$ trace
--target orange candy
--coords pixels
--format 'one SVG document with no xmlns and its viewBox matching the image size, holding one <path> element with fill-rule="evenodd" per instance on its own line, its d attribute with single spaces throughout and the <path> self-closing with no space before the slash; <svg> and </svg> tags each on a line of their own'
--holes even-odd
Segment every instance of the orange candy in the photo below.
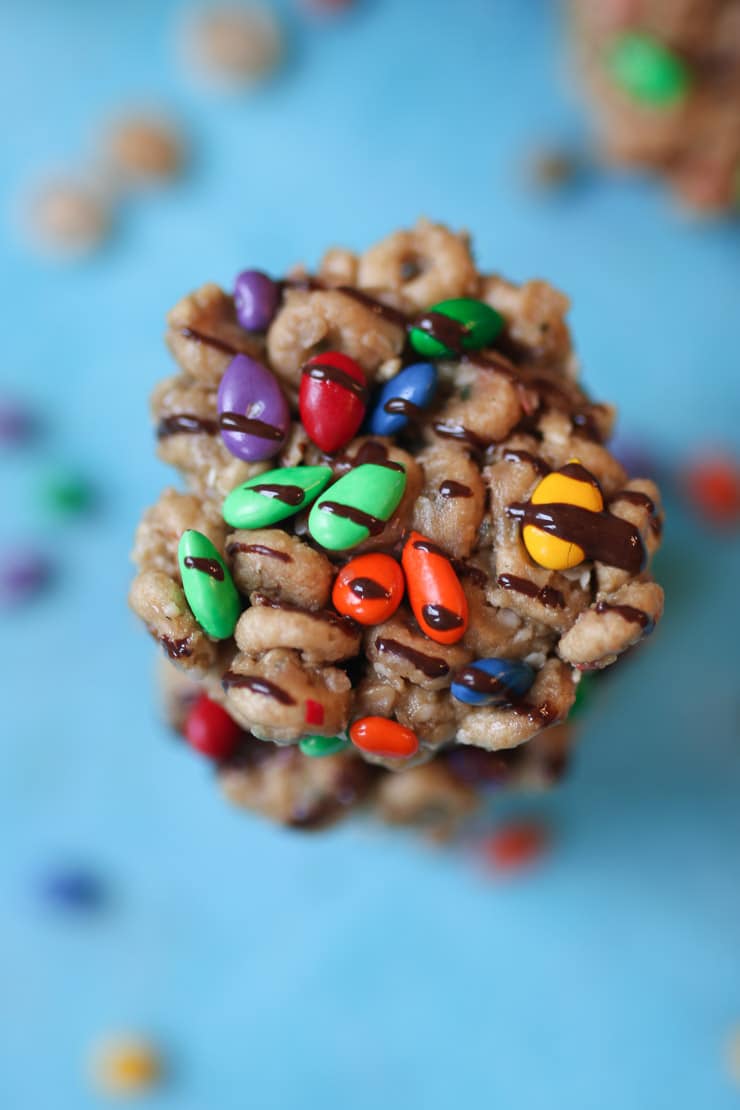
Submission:
<svg viewBox="0 0 740 1110">
<path fill-rule="evenodd" d="M 354 722 L 350 727 L 349 734 L 352 743 L 361 750 L 371 754 L 387 758 L 405 758 L 415 754 L 419 746 L 418 738 L 412 730 L 391 719 L 376 716 L 363 718 Z"/>
<path fill-rule="evenodd" d="M 431 541 L 417 532 L 412 532 L 403 550 L 402 562 L 406 577 L 409 600 L 415 617 L 423 632 L 434 641 L 444 644 L 453 644 L 460 640 L 466 631 L 468 620 L 468 609 L 467 600 L 460 581 L 444 551 Z"/>
<path fill-rule="evenodd" d="M 399 564 L 388 555 L 371 553 L 352 559 L 340 571 L 333 586 L 332 600 L 337 611 L 364 625 L 374 625 L 384 622 L 396 611 L 402 599 L 404 591 L 404 578 Z"/>
</svg>

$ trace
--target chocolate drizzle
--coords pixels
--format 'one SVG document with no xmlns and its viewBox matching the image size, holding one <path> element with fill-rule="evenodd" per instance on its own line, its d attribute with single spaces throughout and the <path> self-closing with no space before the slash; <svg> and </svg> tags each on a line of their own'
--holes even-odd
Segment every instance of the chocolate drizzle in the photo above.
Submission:
<svg viewBox="0 0 740 1110">
<path fill-rule="evenodd" d="M 157 427 L 157 438 L 161 439 L 178 434 L 201 434 L 214 435 L 219 431 L 218 421 L 186 413 L 177 413 L 162 417 Z"/>
<path fill-rule="evenodd" d="M 159 636 L 159 641 L 164 648 L 169 658 L 175 660 L 192 656 L 191 641 L 191 637 L 189 636 L 177 640 L 167 636 Z"/>
<path fill-rule="evenodd" d="M 439 485 L 439 491 L 442 496 L 446 498 L 470 498 L 474 495 L 472 489 L 466 485 L 453 479 L 446 479 Z"/>
<path fill-rule="evenodd" d="M 491 696 L 503 695 L 509 701 L 515 700 L 516 695 L 498 676 L 490 674 L 472 664 L 460 669 L 455 675 L 453 681 L 476 693 Z"/>
<path fill-rule="evenodd" d="M 537 600 L 547 608 L 565 608 L 565 600 L 561 591 L 549 586 L 538 587 L 532 580 L 505 573 L 498 576 L 497 583 L 501 588 L 522 594 Z"/>
<path fill-rule="evenodd" d="M 331 382 L 339 385 L 360 399 L 363 403 L 367 403 L 368 393 L 366 385 L 352 377 L 349 373 L 337 367 L 327 363 L 310 363 L 303 367 L 302 374 L 314 380 L 325 382 Z"/>
<path fill-rule="evenodd" d="M 384 404 L 383 409 L 386 413 L 394 415 L 402 415 L 410 419 L 416 419 L 420 417 L 422 412 L 422 408 L 404 397 L 395 397 L 390 399 Z"/>
<path fill-rule="evenodd" d="M 508 448 L 504 450 L 502 458 L 506 461 L 511 461 L 525 463 L 531 466 L 540 476 L 545 476 L 550 472 L 550 468 L 544 459 L 524 449 L 518 449 Z"/>
<path fill-rule="evenodd" d="M 332 501 L 322 501 L 319 506 L 320 510 L 350 521 L 358 526 L 366 528 L 371 535 L 379 535 L 388 523 L 356 507 Z"/>
<path fill-rule="evenodd" d="M 406 315 L 401 311 L 389 305 L 350 285 L 338 285 L 336 290 L 372 311 L 378 316 L 404 330 L 408 323 Z"/>
<path fill-rule="evenodd" d="M 351 580 L 349 584 L 349 589 L 354 595 L 363 600 L 389 600 L 392 594 L 382 586 L 382 584 L 369 577 L 358 577 Z"/>
<path fill-rule="evenodd" d="M 595 608 L 596 613 L 601 614 L 609 612 L 615 612 L 625 620 L 631 623 L 639 624 L 643 629 L 647 629 L 652 623 L 651 619 L 647 613 L 638 608 L 627 605 L 615 604 L 608 603 L 602 600 L 597 603 Z"/>
<path fill-rule="evenodd" d="M 434 554 L 446 559 L 448 559 L 447 553 L 440 547 L 429 540 L 425 539 L 418 540 L 414 540 L 412 545 L 414 549 L 427 553 Z"/>
<path fill-rule="evenodd" d="M 598 481 L 592 473 L 580 463 L 576 462 L 570 462 L 559 469 L 558 473 L 562 475 L 595 487 L 600 490 Z"/>
<path fill-rule="evenodd" d="M 430 679 L 442 678 L 449 673 L 449 667 L 445 660 L 439 657 L 431 656 L 421 652 L 393 638 L 379 638 L 375 640 L 376 651 L 381 654 L 388 653 L 404 659 Z"/>
<path fill-rule="evenodd" d="M 226 354 L 234 356 L 241 353 L 238 349 L 225 341 L 208 335 L 190 327 L 181 327 L 178 332 L 184 337 L 195 341 L 202 345 L 207 346 Z"/>
<path fill-rule="evenodd" d="M 400 472 L 406 472 L 403 465 L 389 458 L 388 446 L 375 440 L 368 440 L 359 447 L 354 456 L 344 455 L 331 460 L 335 468 L 336 473 L 343 474 L 356 467 L 366 464 L 371 464 L 381 466 Z"/>
<path fill-rule="evenodd" d="M 296 701 L 288 692 L 278 685 L 260 676 L 244 674 L 229 670 L 222 675 L 222 685 L 225 691 L 231 688 L 244 688 L 256 693 L 273 699 L 286 706 L 297 705 Z"/>
<path fill-rule="evenodd" d="M 445 347 L 456 354 L 462 355 L 464 350 L 464 341 L 469 332 L 469 328 L 461 322 L 443 313 L 434 311 L 428 311 L 414 321 L 413 326 L 430 336 Z"/>
<path fill-rule="evenodd" d="M 224 570 L 220 563 L 216 560 L 203 557 L 186 556 L 184 559 L 184 564 L 186 568 L 199 570 L 215 580 L 220 581 L 224 581 Z"/>
<path fill-rule="evenodd" d="M 300 506 L 304 498 L 304 491 L 300 486 L 288 484 L 276 483 L 262 483 L 248 487 L 253 491 L 262 494 L 271 499 L 277 500 L 287 505 L 294 507 Z"/>
<path fill-rule="evenodd" d="M 261 592 L 257 591 L 253 595 L 253 607 L 264 607 L 303 615 L 312 619 L 323 622 L 349 635 L 354 636 L 358 628 L 357 623 L 347 617 L 327 609 L 308 610 L 299 606 L 287 602 L 276 600 Z"/>
<path fill-rule="evenodd" d="M 247 544 L 239 542 L 233 542 L 227 546 L 226 551 L 230 557 L 237 553 L 254 554 L 270 557 L 285 563 L 291 563 L 293 560 L 291 555 L 289 554 L 259 543 L 255 543 Z"/>
<path fill-rule="evenodd" d="M 478 451 L 484 451 L 493 444 L 493 440 L 487 440 L 462 424 L 442 421 L 435 421 L 432 426 L 437 435 L 441 437 L 465 442 Z"/>
<path fill-rule="evenodd" d="M 525 525 L 532 525 L 567 542 L 578 545 L 585 553 L 586 557 L 624 570 L 633 575 L 639 573 L 645 562 L 645 552 L 639 530 L 628 522 L 604 512 L 595 512 L 573 505 L 557 503 L 537 505 L 529 503 L 513 503 L 507 507 L 507 514 L 520 520 Z"/>
<path fill-rule="evenodd" d="M 639 507 L 645 508 L 648 512 L 650 516 L 650 526 L 654 535 L 660 536 L 662 529 L 662 522 L 654 502 L 647 494 L 641 491 L 625 489 L 617 492 L 609 498 L 609 505 L 623 501 Z"/>
<path fill-rule="evenodd" d="M 284 439 L 285 433 L 282 429 L 257 419 L 251 418 L 238 413 L 228 412 L 222 412 L 219 418 L 219 425 L 222 431 L 226 431 L 246 434 L 277 442 Z"/>
<path fill-rule="evenodd" d="M 432 628 L 439 631 L 450 631 L 462 627 L 465 623 L 463 617 L 446 607 L 439 604 L 429 604 L 422 607 L 422 615 L 427 624 Z"/>
<path fill-rule="evenodd" d="M 518 380 L 519 376 L 513 362 L 504 355 L 494 351 L 489 351 L 488 353 L 476 352 L 466 352 L 464 361 L 476 368 L 498 372 L 512 380 Z"/>
</svg>

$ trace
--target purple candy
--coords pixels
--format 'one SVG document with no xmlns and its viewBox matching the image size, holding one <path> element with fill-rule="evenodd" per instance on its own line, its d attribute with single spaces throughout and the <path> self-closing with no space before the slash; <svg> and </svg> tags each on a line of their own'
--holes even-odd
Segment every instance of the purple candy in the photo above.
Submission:
<svg viewBox="0 0 740 1110">
<path fill-rule="evenodd" d="M 276 379 L 264 365 L 246 355 L 240 353 L 231 361 L 224 374 L 218 390 L 218 406 L 222 438 L 229 451 L 237 457 L 246 461 L 258 461 L 272 457 L 280 451 L 285 440 L 290 422 L 289 406 Z"/>
<path fill-rule="evenodd" d="M 280 297 L 280 288 L 269 276 L 258 270 L 246 270 L 237 275 L 234 290 L 234 297 L 237 318 L 242 327 L 248 330 L 261 332 L 267 329 L 278 308 Z"/>
<path fill-rule="evenodd" d="M 26 441 L 33 437 L 36 430 L 35 421 L 29 412 L 18 404 L 9 399 L 0 398 L 0 444 L 15 445 Z"/>
<path fill-rule="evenodd" d="M 32 551 L 5 552 L 0 557 L 0 601 L 7 606 L 22 602 L 39 593 L 47 586 L 51 577 L 51 567 L 45 556 Z"/>
</svg>

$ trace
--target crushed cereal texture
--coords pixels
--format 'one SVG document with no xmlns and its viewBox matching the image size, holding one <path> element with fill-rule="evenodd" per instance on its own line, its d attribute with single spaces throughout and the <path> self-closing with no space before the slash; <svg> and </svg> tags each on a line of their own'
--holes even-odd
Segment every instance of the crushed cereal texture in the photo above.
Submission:
<svg viewBox="0 0 740 1110">
<path fill-rule="evenodd" d="M 664 176 L 677 197 L 690 209 L 707 213 L 737 210 L 740 200 L 740 4 L 735 0 L 604 0 L 603 4 L 586 0 L 571 0 L 574 35 L 604 154 L 612 163 L 646 168 Z"/>
<path fill-rule="evenodd" d="M 607 446 L 616 414 L 581 388 L 566 318 L 568 299 L 542 279 L 515 285 L 499 275 L 478 272 L 467 235 L 423 221 L 359 254 L 335 247 L 312 275 L 298 270 L 279 282 L 282 301 L 265 333 L 241 328 L 231 295 L 210 284 L 186 296 L 169 312 L 167 342 L 179 369 L 153 391 L 152 411 L 159 456 L 178 470 L 186 492 L 168 487 L 144 514 L 136 534 L 130 605 L 163 650 L 167 714 L 178 731 L 200 692 L 223 706 L 242 731 L 240 742 L 215 771 L 224 793 L 237 804 L 299 828 L 320 828 L 365 802 L 387 821 L 448 830 L 475 808 L 487 788 L 513 783 L 546 786 L 563 774 L 571 738 L 567 720 L 582 672 L 603 669 L 652 631 L 662 612 L 663 596 L 648 567 L 660 543 L 663 517 L 659 492 L 652 480 L 628 477 Z M 299 418 L 297 400 L 305 363 L 330 349 L 350 356 L 365 373 L 368 414 L 380 387 L 423 359 L 411 346 L 417 330 L 444 337 L 447 348 L 436 364 L 437 394 L 424 408 L 405 404 L 406 423 L 392 435 L 370 435 L 365 429 L 330 456 L 311 442 Z M 252 462 L 234 456 L 221 438 L 218 383 L 237 354 L 247 355 L 274 373 L 291 405 L 292 425 L 270 458 Z M 454 583 L 455 612 L 445 595 L 419 611 L 413 590 L 381 624 L 362 624 L 333 608 L 332 589 L 338 570 L 371 550 L 398 560 L 413 541 L 416 561 L 438 582 Z M 243 602 L 233 635 L 217 642 L 206 634 L 185 599 L 177 558 L 179 538 L 190 528 L 207 535 L 224 559 Z M 299 489 L 264 483 L 265 501 L 297 493 L 294 512 L 271 526 L 233 527 L 223 519 L 223 499 L 237 487 L 283 467 L 324 466 L 329 484 L 317 507 L 305 508 Z M 306 736 L 342 737 L 360 717 L 393 720 L 419 739 L 413 755 L 394 756 L 381 741 L 370 750 L 353 746 L 321 758 L 304 755 L 297 745 Z M 375 474 L 365 494 L 373 498 L 385 469 L 406 475 L 403 495 L 388 516 L 377 520 L 356 504 L 347 509 L 331 494 L 350 475 Z M 459 340 L 472 332 L 432 306 L 458 312 L 461 297 L 491 307 L 502 319 L 498 335 L 483 349 L 465 349 Z M 328 549 L 314 539 L 311 520 L 328 497 L 330 519 L 371 521 L 350 549 Z M 525 685 L 514 692 L 474 664 L 494 660 L 494 674 L 513 675 Z M 357 579 L 358 596 L 378 597 L 378 583 Z M 546 478 L 557 492 L 544 498 L 536 491 Z"/>
</svg>

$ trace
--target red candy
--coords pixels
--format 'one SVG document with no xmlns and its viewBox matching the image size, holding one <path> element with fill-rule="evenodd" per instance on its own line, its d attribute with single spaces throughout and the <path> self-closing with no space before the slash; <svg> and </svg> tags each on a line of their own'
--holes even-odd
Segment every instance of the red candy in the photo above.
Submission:
<svg viewBox="0 0 740 1110">
<path fill-rule="evenodd" d="M 333 604 L 340 613 L 364 625 L 372 625 L 384 622 L 397 610 L 404 593 L 404 580 L 401 568 L 392 557 L 382 554 L 367 554 L 351 560 L 340 571 L 335 581 L 332 597 Z"/>
<path fill-rule="evenodd" d="M 336 452 L 354 437 L 364 418 L 368 395 L 365 375 L 360 367 L 349 357 L 339 352 L 329 351 L 316 356 L 308 361 L 303 368 L 299 393 L 299 406 L 300 418 L 311 440 L 325 453 Z"/>
<path fill-rule="evenodd" d="M 713 523 L 721 525 L 736 525 L 740 519 L 740 465 L 730 457 L 712 456 L 697 461 L 684 475 L 684 484 L 688 495 L 695 509 Z"/>
<path fill-rule="evenodd" d="M 307 699 L 305 705 L 305 723 L 318 726 L 323 725 L 325 714 L 323 704 L 312 699 Z"/>
<path fill-rule="evenodd" d="M 418 739 L 413 731 L 393 720 L 375 716 L 363 718 L 354 722 L 350 727 L 349 734 L 352 743 L 361 750 L 385 758 L 405 758 L 415 754 L 419 746 Z"/>
<path fill-rule="evenodd" d="M 466 631 L 468 620 L 468 607 L 465 593 L 448 557 L 437 545 L 417 532 L 412 532 L 404 547 L 402 558 L 403 568 L 405 572 L 409 599 L 414 615 L 422 630 L 429 638 L 443 644 L 453 644 L 460 640 Z"/>
<path fill-rule="evenodd" d="M 488 860 L 497 870 L 514 870 L 529 864 L 542 854 L 546 847 L 549 838 L 546 829 L 541 825 L 532 821 L 518 821 L 501 827 L 484 842 L 483 849 Z"/>
<path fill-rule="evenodd" d="M 189 711 L 182 731 L 188 743 L 199 752 L 215 760 L 225 759 L 233 752 L 242 731 L 221 706 L 203 694 L 199 696 Z"/>
</svg>

